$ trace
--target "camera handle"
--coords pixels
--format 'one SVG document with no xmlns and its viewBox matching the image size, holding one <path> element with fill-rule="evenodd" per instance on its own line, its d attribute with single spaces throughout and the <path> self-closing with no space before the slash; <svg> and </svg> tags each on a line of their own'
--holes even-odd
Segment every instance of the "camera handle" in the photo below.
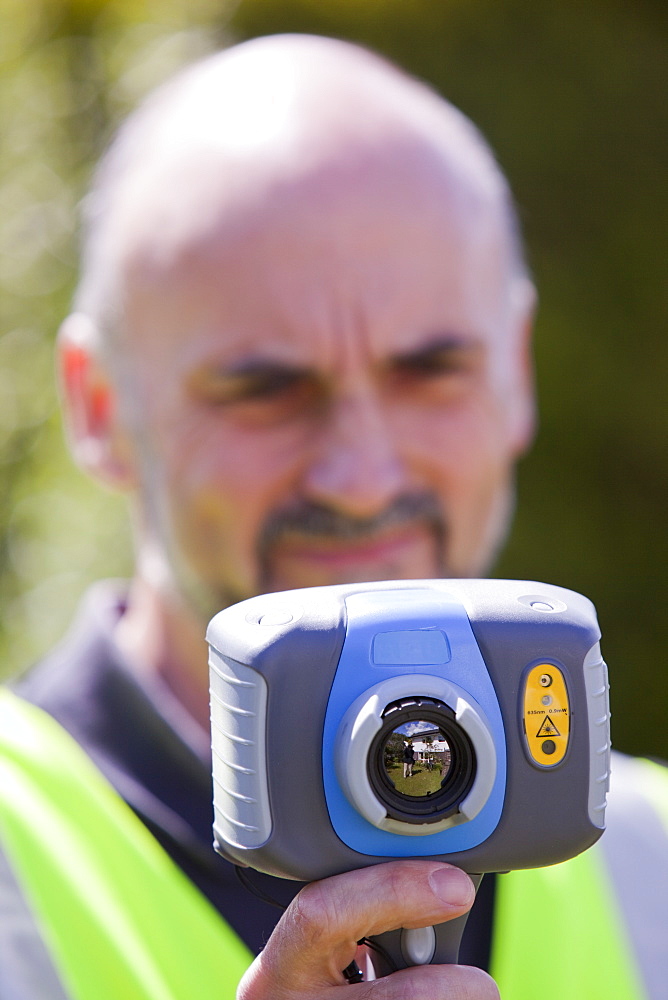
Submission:
<svg viewBox="0 0 668 1000">
<path fill-rule="evenodd" d="M 457 964 L 461 940 L 468 917 L 468 912 L 460 917 L 431 927 L 412 929 L 401 928 L 378 935 L 369 938 L 374 968 L 379 977 L 401 969 L 424 964 Z M 472 874 L 471 878 L 477 891 L 483 876 L 479 874 Z"/>
</svg>

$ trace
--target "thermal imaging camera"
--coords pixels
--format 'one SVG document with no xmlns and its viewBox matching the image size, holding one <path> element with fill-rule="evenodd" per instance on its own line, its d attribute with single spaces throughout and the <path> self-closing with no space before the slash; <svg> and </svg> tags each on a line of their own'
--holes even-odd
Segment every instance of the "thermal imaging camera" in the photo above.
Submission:
<svg viewBox="0 0 668 1000">
<path fill-rule="evenodd" d="M 610 748 L 607 670 L 600 651 L 600 633 L 593 604 L 579 593 L 543 583 L 501 580 L 415 580 L 315 587 L 255 597 L 220 612 L 209 624 L 210 672 L 216 850 L 234 863 L 285 878 L 308 881 L 398 858 L 434 858 L 453 863 L 472 875 L 548 865 L 570 858 L 594 844 L 604 829 Z M 452 959 L 452 943 L 439 945 L 439 935 L 430 928 L 405 932 L 393 946 L 396 965 Z"/>
</svg>

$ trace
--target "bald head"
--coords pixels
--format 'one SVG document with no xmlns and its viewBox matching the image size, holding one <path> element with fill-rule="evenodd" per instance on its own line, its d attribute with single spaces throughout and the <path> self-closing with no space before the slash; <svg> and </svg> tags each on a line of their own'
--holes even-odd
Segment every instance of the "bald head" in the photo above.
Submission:
<svg viewBox="0 0 668 1000">
<path fill-rule="evenodd" d="M 100 165 L 86 205 L 83 268 L 75 306 L 105 334 L 120 323 L 128 274 L 137 272 L 138 260 L 149 267 L 164 267 L 213 230 L 233 229 L 242 217 L 261 216 L 269 203 L 291 204 L 310 196 L 314 204 L 332 203 L 355 190 L 360 201 L 394 187 L 432 191 L 435 203 L 447 203 L 447 213 L 462 224 L 481 217 L 504 234 L 509 282 L 524 272 L 510 194 L 491 152 L 471 122 L 431 90 L 369 51 L 348 43 L 319 37 L 282 35 L 255 39 L 199 62 L 156 91 L 126 122 Z"/>
</svg>

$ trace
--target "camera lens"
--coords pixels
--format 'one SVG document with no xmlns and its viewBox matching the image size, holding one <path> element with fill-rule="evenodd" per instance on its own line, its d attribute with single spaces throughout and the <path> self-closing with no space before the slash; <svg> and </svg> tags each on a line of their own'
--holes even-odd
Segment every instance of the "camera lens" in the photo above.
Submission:
<svg viewBox="0 0 668 1000">
<path fill-rule="evenodd" d="M 383 724 L 370 747 L 367 763 L 369 780 L 374 791 L 387 810 L 388 816 L 404 822 L 420 824 L 440 821 L 455 813 L 470 789 L 475 776 L 475 753 L 468 735 L 456 721 L 454 711 L 441 701 L 424 697 L 407 697 L 388 705 L 382 714 Z"/>
</svg>

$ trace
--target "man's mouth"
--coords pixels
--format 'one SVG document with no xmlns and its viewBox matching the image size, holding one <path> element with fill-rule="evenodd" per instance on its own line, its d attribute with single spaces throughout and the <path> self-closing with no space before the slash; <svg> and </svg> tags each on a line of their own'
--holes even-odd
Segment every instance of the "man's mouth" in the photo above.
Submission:
<svg viewBox="0 0 668 1000">
<path fill-rule="evenodd" d="M 287 533 L 272 547 L 271 558 L 273 563 L 280 561 L 302 562 L 338 569 L 348 566 L 352 568 L 366 563 L 371 564 L 393 563 L 409 554 L 410 549 L 423 548 L 426 544 L 431 548 L 435 562 L 435 542 L 433 534 L 422 522 L 374 534 L 345 539 L 339 537 L 331 538 Z"/>
</svg>

